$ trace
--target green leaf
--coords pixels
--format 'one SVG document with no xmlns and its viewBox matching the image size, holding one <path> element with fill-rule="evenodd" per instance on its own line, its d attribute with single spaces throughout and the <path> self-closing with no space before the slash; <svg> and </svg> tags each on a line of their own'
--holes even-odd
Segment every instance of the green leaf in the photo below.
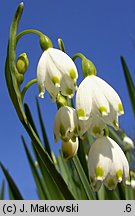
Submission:
<svg viewBox="0 0 135 216">
<path fill-rule="evenodd" d="M 5 192 L 5 181 L 3 179 L 1 188 L 0 193 L 0 200 L 4 200 Z"/>
<path fill-rule="evenodd" d="M 27 104 L 25 102 L 24 107 L 25 113 L 27 118 L 33 129 L 37 136 L 39 137 L 38 132 L 35 125 L 34 121 L 29 108 Z"/>
<path fill-rule="evenodd" d="M 6 178 L 10 189 L 12 193 L 14 201 L 15 200 L 23 200 L 23 198 L 17 186 L 12 178 L 6 169 L 1 162 L 0 165 L 4 174 Z"/>
<path fill-rule="evenodd" d="M 43 139 L 46 151 L 47 151 L 50 157 L 52 157 L 51 152 L 51 151 L 50 147 L 49 142 L 45 128 L 42 117 L 39 104 L 38 100 L 36 98 L 36 101 L 38 113 L 40 124 L 43 137 Z"/>
<path fill-rule="evenodd" d="M 39 167 L 40 171 L 42 175 L 43 181 L 47 196 L 49 200 L 60 200 L 64 199 L 64 197 L 54 180 L 50 174 L 50 173 L 46 167 L 45 167 L 43 162 L 33 146 L 35 155 L 36 155 L 36 157 Z"/>
<path fill-rule="evenodd" d="M 28 161 L 29 161 L 29 165 L 30 165 L 33 176 L 34 179 L 37 186 L 37 187 L 39 198 L 43 200 L 48 199 L 46 191 L 43 185 L 42 180 L 40 176 L 36 167 L 35 168 L 35 164 L 30 153 L 28 149 L 25 141 L 23 137 L 22 136 L 22 140 L 24 147 L 27 157 Z"/>
<path fill-rule="evenodd" d="M 135 115 L 135 87 L 130 73 L 127 65 L 126 62 L 123 57 L 121 57 L 121 61 L 123 69 L 126 82 L 128 90 L 128 91 L 130 98 L 131 103 L 134 115 Z"/>
<path fill-rule="evenodd" d="M 118 191 L 116 190 L 112 190 L 112 191 L 107 189 L 105 186 L 104 188 L 105 192 L 104 190 L 105 194 L 105 200 L 119 200 L 120 199 L 118 195 Z"/>
<path fill-rule="evenodd" d="M 70 164 L 71 165 L 70 161 L 68 161 L 64 159 L 61 150 L 60 153 L 58 157 L 57 158 L 59 168 L 62 175 L 69 188 L 72 192 L 75 198 L 75 199 L 80 200 L 81 198 L 79 193 L 78 192 L 78 187 L 80 190 L 79 183 L 78 186 L 74 180 L 74 176 L 73 175 L 75 170 L 73 169 L 75 169 L 73 165 L 71 168 Z"/>
<path fill-rule="evenodd" d="M 123 144 L 123 142 L 120 137 L 118 133 L 118 131 L 116 131 L 110 127 L 108 127 L 109 129 L 109 135 L 114 141 L 115 139 L 115 143 L 116 142 L 120 145 L 122 146 Z"/>
<path fill-rule="evenodd" d="M 76 169 L 78 173 L 78 177 L 79 176 L 82 183 L 82 185 L 88 199 L 90 200 L 94 200 L 95 198 L 90 186 L 90 185 L 86 176 L 79 160 L 77 156 L 77 154 L 72 160 Z"/>
<path fill-rule="evenodd" d="M 88 166 L 87 165 L 85 151 L 84 146 L 85 148 L 85 146 L 82 140 L 80 138 L 79 141 L 78 156 L 84 171 L 87 177 L 88 181 L 89 181 Z"/>
</svg>

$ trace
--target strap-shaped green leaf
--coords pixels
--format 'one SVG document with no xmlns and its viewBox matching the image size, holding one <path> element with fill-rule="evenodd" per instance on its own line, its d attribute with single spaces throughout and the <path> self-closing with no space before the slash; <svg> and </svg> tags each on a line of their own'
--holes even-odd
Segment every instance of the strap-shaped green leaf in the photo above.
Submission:
<svg viewBox="0 0 135 216">
<path fill-rule="evenodd" d="M 88 199 L 90 200 L 94 200 L 95 198 L 90 186 L 90 185 L 86 176 L 79 160 L 77 156 L 76 156 L 72 159 L 74 164 L 79 176 L 82 183 L 82 185 L 86 194 Z"/>
<path fill-rule="evenodd" d="M 10 189 L 14 200 L 23 200 L 23 198 L 17 186 L 12 178 L 5 167 L 4 167 L 2 163 L 0 163 L 0 165 L 4 174 L 6 178 Z"/>
<path fill-rule="evenodd" d="M 36 167 L 35 166 L 34 162 L 30 153 L 28 149 L 25 141 L 23 137 L 22 136 L 22 140 L 24 147 L 27 157 L 29 163 L 33 176 L 34 179 L 37 186 L 38 196 L 39 194 L 39 199 L 44 199 L 42 200 L 48 199 L 48 197 L 46 193 L 46 191 L 43 185 L 42 180 L 40 176 Z"/>
<path fill-rule="evenodd" d="M 122 56 L 121 58 L 121 61 L 123 69 L 126 82 L 128 90 L 128 91 L 130 98 L 131 103 L 134 115 L 135 115 L 135 88 L 134 83 L 132 79 L 131 75 L 125 60 Z"/>
<path fill-rule="evenodd" d="M 3 179 L 0 192 L 0 200 L 4 200 L 5 192 L 5 181 Z"/>
<path fill-rule="evenodd" d="M 39 120 L 42 133 L 44 144 L 45 148 L 51 158 L 51 149 L 49 143 L 49 142 L 45 128 L 45 125 L 44 125 L 41 113 L 39 103 L 37 98 L 36 101 L 38 113 Z"/>
</svg>

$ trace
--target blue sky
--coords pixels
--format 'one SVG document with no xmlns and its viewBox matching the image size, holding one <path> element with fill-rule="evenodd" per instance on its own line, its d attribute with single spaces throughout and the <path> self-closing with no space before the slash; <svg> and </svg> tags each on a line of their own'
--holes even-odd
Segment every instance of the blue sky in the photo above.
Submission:
<svg viewBox="0 0 135 216">
<path fill-rule="evenodd" d="M 53 43 L 54 47 L 58 47 L 57 42 L 58 37 L 62 38 L 65 44 L 66 52 L 71 56 L 78 52 L 82 53 L 96 64 L 98 76 L 107 81 L 119 94 L 123 102 L 125 113 L 120 119 L 120 123 L 127 133 L 132 137 L 134 137 L 135 125 L 134 119 L 127 91 L 124 77 L 120 61 L 121 54 L 125 57 L 133 78 L 135 81 L 135 48 L 133 45 L 131 37 L 135 39 L 135 0 L 122 0 L 116 1 L 100 0 L 70 0 L 66 1 L 60 0 L 50 0 L 28 1 L 24 0 L 24 12 L 19 27 L 19 31 L 30 28 L 37 29 L 49 36 Z M 20 135 L 24 135 L 25 139 L 30 147 L 30 141 L 24 129 L 20 123 L 17 116 L 8 94 L 4 73 L 4 67 L 9 30 L 12 18 L 17 7 L 20 1 L 16 0 L 13 1 L 6 0 L 1 1 L 0 14 L 0 47 L 1 45 L 0 69 L 1 77 L 0 82 L 1 86 L 0 97 L 0 126 L 1 130 L 0 155 L 0 160 L 6 166 L 18 185 L 25 199 L 36 199 L 36 190 L 24 151 L 20 137 Z M 17 55 L 23 52 L 26 52 L 29 58 L 30 66 L 27 72 L 24 83 L 36 77 L 36 69 L 38 61 L 42 52 L 39 45 L 38 36 L 32 35 L 27 35 L 19 42 L 17 50 Z M 56 111 L 56 105 L 52 103 L 47 93 L 44 100 L 39 100 L 49 139 L 55 151 L 59 147 L 53 143 L 53 121 Z M 38 90 L 37 85 L 33 85 L 29 90 L 25 98 L 25 102 L 29 104 L 38 128 L 39 128 L 39 122 L 38 122 L 35 102 L 35 98 L 38 94 Z M 78 85 L 82 78 L 81 71 L 79 70 L 79 78 Z M 80 69 L 80 65 L 81 61 L 77 60 L 76 62 L 79 69 Z M 0 184 L 3 177 L 1 170 L 0 172 Z"/>
</svg>

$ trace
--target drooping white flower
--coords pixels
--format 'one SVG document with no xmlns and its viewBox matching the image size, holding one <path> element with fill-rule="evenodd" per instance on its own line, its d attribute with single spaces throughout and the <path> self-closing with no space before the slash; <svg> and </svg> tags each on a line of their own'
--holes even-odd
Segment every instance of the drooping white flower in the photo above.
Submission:
<svg viewBox="0 0 135 216">
<path fill-rule="evenodd" d="M 74 141 L 78 135 L 78 122 L 76 112 L 74 108 L 66 106 L 63 106 L 57 111 L 54 122 L 54 133 L 55 141 L 57 142 L 59 138 L 66 142 L 70 140 L 71 138 Z"/>
<path fill-rule="evenodd" d="M 37 72 L 37 80 L 40 92 L 39 97 L 44 97 L 45 89 L 48 91 L 54 101 L 55 101 L 58 93 L 60 91 L 64 96 L 73 97 L 74 91 L 75 89 L 76 91 L 76 81 L 78 77 L 78 74 L 77 69 L 74 63 L 70 57 L 65 53 L 60 50 L 53 48 L 48 48 L 48 49 L 44 51 L 38 63 Z"/>
<path fill-rule="evenodd" d="M 78 88 L 76 96 L 76 107 L 79 120 L 85 121 L 89 119 L 92 123 L 93 127 L 95 127 L 97 123 L 97 121 L 94 126 L 94 118 L 99 121 L 102 120 L 99 123 L 100 126 L 103 122 L 106 124 L 111 125 L 115 128 L 119 128 L 118 120 L 118 116 L 122 115 L 124 113 L 121 100 L 120 98 L 114 89 L 108 84 L 105 81 L 98 77 L 93 75 L 90 75 L 85 78 L 81 83 Z"/>
<path fill-rule="evenodd" d="M 78 138 L 77 136 L 74 141 L 70 139 L 70 140 L 66 142 L 64 141 L 62 141 L 62 152 L 65 159 L 69 159 L 75 156 L 77 152 L 79 143 Z"/>
<path fill-rule="evenodd" d="M 115 188 L 118 182 L 121 182 L 123 179 L 125 182 L 129 175 L 129 167 L 128 162 L 123 152 L 119 146 L 115 141 L 108 137 L 103 136 L 97 139 L 96 140 L 92 145 L 89 152 L 88 159 L 89 176 L 90 176 L 92 186 L 95 192 L 96 191 L 101 187 L 102 181 L 106 187 L 111 190 Z"/>
</svg>

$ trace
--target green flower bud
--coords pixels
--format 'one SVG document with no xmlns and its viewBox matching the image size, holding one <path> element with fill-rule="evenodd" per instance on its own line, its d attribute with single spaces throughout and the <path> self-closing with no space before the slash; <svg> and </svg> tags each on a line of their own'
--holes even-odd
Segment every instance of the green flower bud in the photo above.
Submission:
<svg viewBox="0 0 135 216">
<path fill-rule="evenodd" d="M 18 58 L 16 64 L 17 69 L 19 74 L 20 74 L 24 75 L 29 65 L 29 61 L 27 56 L 26 53 L 22 53 Z"/>
<path fill-rule="evenodd" d="M 90 75 L 96 75 L 96 68 L 94 64 L 88 59 L 84 57 L 82 60 L 82 70 L 84 74 L 84 77 L 86 77 Z"/>
<path fill-rule="evenodd" d="M 48 48 L 52 48 L 53 46 L 51 40 L 49 39 L 50 38 L 45 35 L 41 35 L 40 38 L 40 45 L 43 51 L 47 50 Z"/>
</svg>

